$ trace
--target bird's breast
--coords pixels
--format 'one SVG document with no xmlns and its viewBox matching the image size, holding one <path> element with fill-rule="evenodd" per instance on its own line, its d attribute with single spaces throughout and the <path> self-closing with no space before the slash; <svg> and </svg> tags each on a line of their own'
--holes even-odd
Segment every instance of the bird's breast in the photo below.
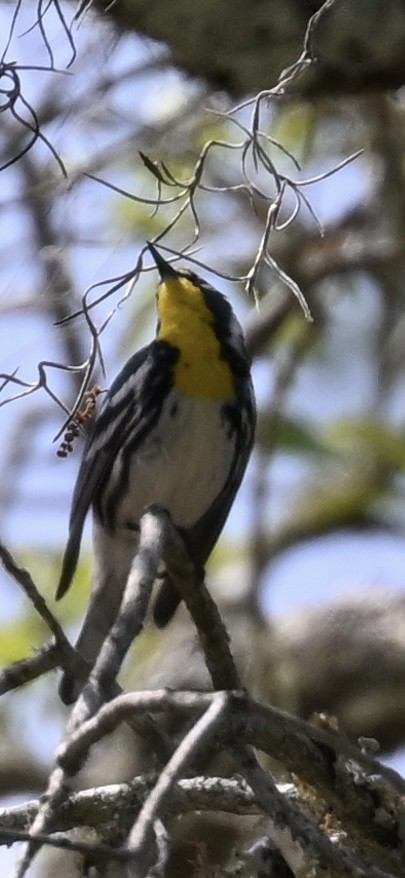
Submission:
<svg viewBox="0 0 405 878">
<path fill-rule="evenodd" d="M 166 398 L 157 424 L 139 448 L 134 451 L 129 471 L 129 484 L 119 507 L 117 525 L 125 527 L 127 523 L 138 521 L 145 507 L 152 503 L 160 504 L 167 509 L 178 526 L 188 527 L 194 524 L 206 511 L 225 485 L 232 463 L 235 451 L 235 437 L 226 416 L 223 403 L 216 400 L 194 399 L 174 388 Z M 115 465 L 120 466 L 119 456 Z"/>
</svg>

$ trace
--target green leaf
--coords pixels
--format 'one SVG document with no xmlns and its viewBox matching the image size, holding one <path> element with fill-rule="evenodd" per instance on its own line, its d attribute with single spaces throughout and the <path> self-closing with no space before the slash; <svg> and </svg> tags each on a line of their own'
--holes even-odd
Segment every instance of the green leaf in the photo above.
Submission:
<svg viewBox="0 0 405 878">
<path fill-rule="evenodd" d="M 275 422 L 276 436 L 276 442 L 274 442 L 274 422 L 272 417 L 265 412 L 261 412 L 259 419 L 256 440 L 263 450 L 272 451 L 275 443 L 277 448 L 289 453 L 324 454 L 331 454 L 327 446 L 323 441 L 305 422 L 285 416 L 277 417 Z"/>
<path fill-rule="evenodd" d="M 332 451 L 348 454 L 373 457 L 378 459 L 382 463 L 399 470 L 405 469 L 405 439 L 403 434 L 383 423 L 369 420 L 355 421 L 339 420 L 330 427 L 325 435 L 325 440 Z"/>
</svg>

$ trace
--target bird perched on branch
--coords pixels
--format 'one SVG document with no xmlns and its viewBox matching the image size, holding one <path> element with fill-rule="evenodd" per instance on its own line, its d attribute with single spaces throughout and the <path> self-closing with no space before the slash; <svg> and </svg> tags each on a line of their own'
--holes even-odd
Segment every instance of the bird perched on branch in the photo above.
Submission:
<svg viewBox="0 0 405 878">
<path fill-rule="evenodd" d="M 255 403 L 248 356 L 241 327 L 225 297 L 193 272 L 174 269 L 150 243 L 149 250 L 161 275 L 156 297 L 158 320 L 155 340 L 131 357 L 112 384 L 96 417 L 85 448 L 73 495 L 69 535 L 56 596 L 59 600 L 69 588 L 77 564 L 84 521 L 91 506 L 93 515 L 94 569 L 90 602 L 76 647 L 90 665 L 94 664 L 101 646 L 115 620 L 137 546 L 138 522 L 146 506 L 155 503 L 166 508 L 182 535 L 195 564 L 203 566 L 219 537 L 246 469 L 252 446 L 255 424 Z M 160 628 L 169 623 L 181 598 L 166 574 L 159 588 L 153 612 L 155 622 Z M 70 703 L 77 698 L 80 685 L 66 672 L 59 688 L 64 703 Z"/>
</svg>

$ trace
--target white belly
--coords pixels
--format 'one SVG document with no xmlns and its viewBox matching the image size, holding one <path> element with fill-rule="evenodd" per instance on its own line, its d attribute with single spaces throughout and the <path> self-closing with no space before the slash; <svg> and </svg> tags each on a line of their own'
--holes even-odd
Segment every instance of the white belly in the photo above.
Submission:
<svg viewBox="0 0 405 878">
<path fill-rule="evenodd" d="M 222 403 L 218 401 L 195 399 L 185 396 L 174 389 L 166 400 L 157 426 L 139 451 L 135 453 L 131 465 L 128 490 L 120 505 L 118 516 L 118 527 L 125 527 L 130 521 L 133 525 L 138 521 L 145 507 L 152 503 L 160 504 L 169 511 L 176 525 L 187 527 L 195 523 L 212 503 L 223 487 L 227 479 L 234 454 L 235 441 L 234 436 L 228 437 L 221 413 Z M 114 465 L 121 466 L 119 457 Z"/>
</svg>

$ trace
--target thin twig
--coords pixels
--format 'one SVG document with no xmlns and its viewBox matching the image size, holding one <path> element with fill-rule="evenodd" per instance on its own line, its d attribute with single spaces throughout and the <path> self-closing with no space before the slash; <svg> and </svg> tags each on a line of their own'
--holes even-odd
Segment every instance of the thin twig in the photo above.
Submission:
<svg viewBox="0 0 405 878">
<path fill-rule="evenodd" d="M 129 835 L 126 846 L 130 854 L 132 863 L 136 866 L 138 876 L 144 876 L 151 859 L 151 846 L 153 842 L 153 827 L 156 820 L 164 815 L 168 800 L 172 793 L 174 784 L 203 748 L 207 748 L 216 732 L 218 727 L 223 721 L 228 702 L 227 693 L 218 692 L 212 695 L 211 703 L 205 712 L 186 735 L 161 774 L 154 788 L 147 799 Z"/>
</svg>

